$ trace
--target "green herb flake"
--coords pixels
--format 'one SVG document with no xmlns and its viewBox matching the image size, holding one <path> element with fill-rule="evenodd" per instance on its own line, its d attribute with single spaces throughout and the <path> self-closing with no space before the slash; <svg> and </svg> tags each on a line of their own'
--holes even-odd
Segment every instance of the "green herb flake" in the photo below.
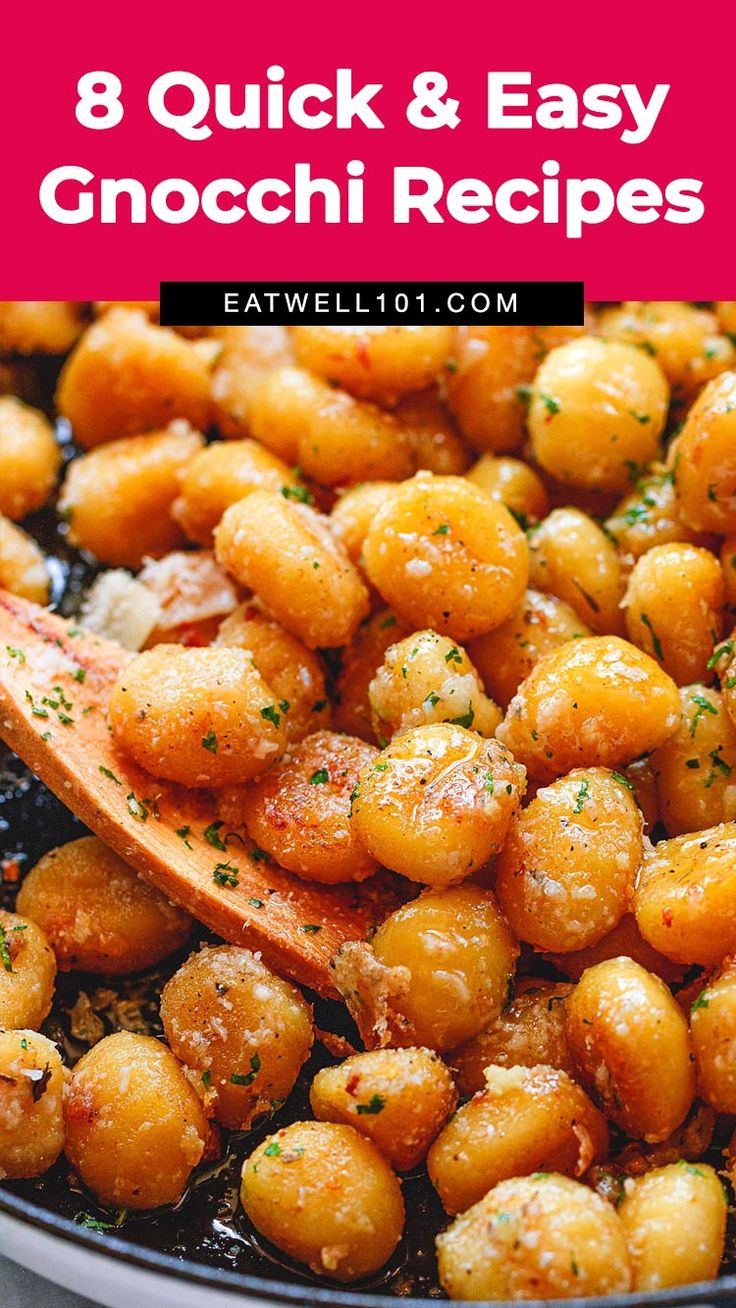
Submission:
<svg viewBox="0 0 736 1308">
<path fill-rule="evenodd" d="M 361 1116 L 372 1115 L 376 1115 L 382 1111 L 386 1102 L 384 1098 L 375 1092 L 366 1103 L 361 1103 L 356 1105 L 356 1113 Z"/>
<path fill-rule="evenodd" d="M 309 785 L 314 785 L 327 784 L 330 780 L 328 771 L 324 768 L 318 768 L 311 776 L 309 780 Z"/>
<path fill-rule="evenodd" d="M 118 786 L 122 784 L 118 777 L 110 769 L 103 765 L 99 765 L 99 770 L 101 774 Z"/>
<path fill-rule="evenodd" d="M 80 666 L 76 670 L 73 675 L 74 681 L 78 683 L 84 683 L 86 676 L 86 670 Z"/>
<path fill-rule="evenodd" d="M 209 844 L 220 851 L 226 851 L 227 846 L 218 833 L 224 824 L 222 820 L 215 820 L 204 830 L 203 835 Z"/>
<path fill-rule="evenodd" d="M 285 485 L 281 487 L 281 495 L 288 500 L 292 500 L 309 505 L 314 505 L 314 496 L 307 486 L 299 485 L 293 486 Z"/>
<path fill-rule="evenodd" d="M 149 810 L 143 802 L 138 799 L 132 791 L 126 797 L 127 808 L 131 816 L 142 823 L 145 823 L 149 815 Z"/>
<path fill-rule="evenodd" d="M 561 409 L 561 406 L 558 400 L 551 396 L 540 392 L 539 398 L 550 416 L 550 418 L 560 413 Z"/>
<path fill-rule="evenodd" d="M 191 827 L 187 825 L 177 828 L 175 834 L 180 837 L 187 848 L 191 850 L 192 846 L 188 839 L 188 838 L 191 833 Z"/>
<path fill-rule="evenodd" d="M 239 885 L 239 881 L 238 877 L 239 869 L 229 861 L 228 862 L 216 864 L 213 873 L 213 881 L 218 885 L 222 887 L 230 887 L 234 888 Z"/>
<path fill-rule="evenodd" d="M 692 1004 L 690 1009 L 691 1013 L 708 1007 L 710 1002 L 710 997 L 707 988 L 700 992 Z"/>
<path fill-rule="evenodd" d="M 252 897 L 248 899 L 248 904 L 258 909 L 264 908 L 264 901 L 256 897 Z"/>
<path fill-rule="evenodd" d="M 634 791 L 634 787 L 628 779 L 622 774 L 616 771 L 612 772 L 612 779 L 620 785 L 633 792 Z"/>
<path fill-rule="evenodd" d="M 453 645 L 446 655 L 444 661 L 448 664 L 453 663 L 462 664 L 462 656 L 457 646 Z"/>
<path fill-rule="evenodd" d="M 395 615 L 389 614 L 379 625 L 379 630 L 384 630 L 392 627 L 396 625 L 397 619 Z"/>
<path fill-rule="evenodd" d="M 589 783 L 586 778 L 581 784 L 580 788 L 577 795 L 574 807 L 574 813 L 577 814 L 581 813 L 585 802 L 590 798 L 589 789 Z"/>
<path fill-rule="evenodd" d="M 492 770 L 486 774 L 484 782 L 484 789 L 492 796 L 494 792 L 494 776 Z"/>
<path fill-rule="evenodd" d="M 707 670 L 714 670 L 721 659 L 725 656 L 729 656 L 734 652 L 735 641 L 732 639 L 721 643 L 714 651 L 707 664 Z"/>
<path fill-rule="evenodd" d="M 210 1092 L 209 1091 L 211 1088 L 211 1070 L 207 1069 L 201 1076 L 201 1081 L 206 1091 Z"/>
<path fill-rule="evenodd" d="M 10 955 L 6 929 L 0 924 L 0 962 L 2 962 L 3 967 L 6 972 L 11 973 L 14 971 Z"/>
<path fill-rule="evenodd" d="M 101 1233 L 107 1233 L 115 1228 L 115 1224 L 102 1221 L 96 1218 L 91 1214 L 87 1212 L 77 1212 L 74 1217 L 74 1222 L 86 1229 Z"/>
<path fill-rule="evenodd" d="M 214 731 L 210 730 L 206 735 L 202 737 L 201 742 L 202 747 L 216 755 L 218 748 L 218 744 L 217 737 Z"/>
<path fill-rule="evenodd" d="M 259 847 L 255 846 L 248 854 L 250 860 L 257 863 L 270 861 L 270 856 L 268 852 Z"/>
<path fill-rule="evenodd" d="M 249 1062 L 251 1070 L 245 1074 L 232 1073 L 230 1079 L 232 1084 L 240 1086 L 248 1086 L 252 1084 L 261 1068 L 261 1061 L 257 1052 L 250 1058 Z"/>
<path fill-rule="evenodd" d="M 707 712 L 713 715 L 717 715 L 719 710 L 703 695 L 698 692 L 690 696 L 691 701 L 698 706 L 690 725 L 690 736 L 694 738 L 700 718 Z"/>
<path fill-rule="evenodd" d="M 9 657 L 16 660 L 21 664 L 26 664 L 26 657 L 24 651 L 19 648 L 8 646 L 6 646 L 6 650 Z"/>
<path fill-rule="evenodd" d="M 264 1151 L 264 1155 L 271 1157 L 277 1157 L 281 1155 L 281 1145 L 276 1141 L 271 1141 L 266 1147 Z"/>
<path fill-rule="evenodd" d="M 317 933 L 322 930 L 322 926 L 317 924 L 303 924 L 300 929 L 304 933 Z"/>
<path fill-rule="evenodd" d="M 468 729 L 472 727 L 475 715 L 472 705 L 470 705 L 466 713 L 456 718 L 450 719 L 450 725 L 456 725 Z"/>
<path fill-rule="evenodd" d="M 431 690 L 423 702 L 422 708 L 427 709 L 434 708 L 440 701 L 440 696 Z"/>
<path fill-rule="evenodd" d="M 281 719 L 280 715 L 277 711 L 275 705 L 271 704 L 261 709 L 260 714 L 261 718 L 272 722 L 275 728 L 279 727 Z"/>
<path fill-rule="evenodd" d="M 321 699 L 316 701 L 311 708 L 311 713 L 319 713 L 323 711 L 327 705 L 327 699 Z"/>
<path fill-rule="evenodd" d="M 440 524 L 432 534 L 436 536 L 439 535 L 443 536 L 448 534 L 450 530 L 449 524 L 445 523 Z"/>
<path fill-rule="evenodd" d="M 663 652 L 661 642 L 648 615 L 642 612 L 640 615 L 640 621 L 649 631 L 651 635 L 654 652 L 656 656 L 659 660 L 663 660 Z"/>
</svg>

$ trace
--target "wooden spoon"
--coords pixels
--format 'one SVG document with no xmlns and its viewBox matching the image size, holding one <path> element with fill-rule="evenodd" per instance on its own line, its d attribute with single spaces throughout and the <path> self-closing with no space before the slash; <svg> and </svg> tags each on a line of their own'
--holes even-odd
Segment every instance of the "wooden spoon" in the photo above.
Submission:
<svg viewBox="0 0 736 1308">
<path fill-rule="evenodd" d="M 84 630 L 36 605 L 0 590 L 0 736 L 90 829 L 168 897 L 228 941 L 261 951 L 270 967 L 326 995 L 337 995 L 328 970 L 329 960 L 345 941 L 362 938 L 396 906 L 400 898 L 395 878 L 382 872 L 363 883 L 329 887 L 303 881 L 263 857 L 243 831 L 232 831 L 219 819 L 215 794 L 187 789 L 146 774 L 117 749 L 106 722 L 106 706 L 118 673 L 132 657 L 124 648 Z"/>
</svg>

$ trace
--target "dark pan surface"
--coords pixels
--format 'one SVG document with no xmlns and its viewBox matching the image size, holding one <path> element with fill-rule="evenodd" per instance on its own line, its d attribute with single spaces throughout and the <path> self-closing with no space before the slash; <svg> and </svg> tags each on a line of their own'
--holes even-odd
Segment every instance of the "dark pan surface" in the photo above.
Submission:
<svg viewBox="0 0 736 1308">
<path fill-rule="evenodd" d="M 310 1274 L 269 1245 L 254 1230 L 238 1205 L 238 1180 L 242 1160 L 268 1132 L 291 1120 L 309 1116 L 308 1088 L 315 1071 L 331 1059 L 318 1043 L 287 1106 L 248 1135 L 223 1133 L 223 1151 L 219 1162 L 202 1165 L 180 1204 L 148 1214 L 116 1214 L 102 1209 L 71 1175 L 64 1158 L 46 1175 L 34 1180 L 0 1184 L 0 1209 L 48 1232 L 129 1263 L 192 1280 L 206 1287 L 245 1292 L 268 1300 L 294 1304 L 328 1304 L 335 1308 L 386 1308 L 400 1300 L 416 1307 L 443 1297 L 436 1280 L 434 1237 L 447 1221 L 427 1177 L 416 1173 L 404 1179 L 407 1231 L 389 1266 L 351 1291 Z M 0 884 L 0 906 L 12 909 L 18 884 L 6 876 L 16 861 L 22 875 L 46 851 L 85 832 L 78 820 L 0 742 L 0 859 L 6 872 Z M 100 987 L 116 990 L 116 997 L 101 1014 L 107 1031 L 126 1027 L 159 1035 L 158 996 L 162 984 L 189 950 L 157 970 L 108 985 L 103 978 L 60 973 L 53 1010 L 43 1032 L 58 1042 L 69 1065 L 88 1047 L 71 1037 L 69 1012 L 81 991 L 92 997 Z M 29 525 L 54 557 L 55 601 L 64 612 L 74 612 L 80 591 L 92 574 L 87 561 L 66 549 L 62 533 L 46 514 Z M 736 1247 L 732 1231 L 725 1275 L 715 1284 L 623 1298 L 626 1308 L 642 1304 L 736 1304 Z M 318 1027 L 354 1037 L 349 1020 L 341 1006 L 311 996 Z M 611 1307 L 615 1299 L 587 1300 L 587 1304 Z M 89 1223 L 105 1225 L 100 1232 Z"/>
</svg>

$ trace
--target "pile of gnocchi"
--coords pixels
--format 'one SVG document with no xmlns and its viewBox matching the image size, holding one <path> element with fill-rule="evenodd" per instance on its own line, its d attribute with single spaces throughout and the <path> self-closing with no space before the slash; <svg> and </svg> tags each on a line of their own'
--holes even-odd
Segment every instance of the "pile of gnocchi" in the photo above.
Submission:
<svg viewBox="0 0 736 1308">
<path fill-rule="evenodd" d="M 241 944 L 207 943 L 187 955 L 196 924 L 92 835 L 48 851 L 23 879 L 13 911 L 0 912 L 0 1176 L 37 1177 L 63 1155 L 81 1186 L 109 1209 L 147 1210 L 180 1202 L 198 1166 L 228 1147 L 242 1155 L 242 1219 L 297 1264 L 336 1282 L 364 1281 L 392 1259 L 405 1225 L 402 1176 L 425 1168 L 448 1218 L 436 1241 L 439 1284 L 452 1300 L 540 1300 L 642 1291 L 714 1279 L 723 1260 L 736 1149 L 736 303 L 633 302 L 590 305 L 584 327 L 161 328 L 153 303 L 0 303 L 0 585 L 45 605 L 52 577 L 31 516 L 54 503 L 68 542 L 99 565 L 78 620 L 132 650 L 106 709 L 115 746 L 153 777 L 215 794 L 223 830 L 241 832 L 254 856 L 319 884 L 362 882 L 384 868 L 396 874 L 402 901 L 369 939 L 346 942 L 330 967 L 356 1028 L 352 1045 L 316 1031 L 308 997 Z M 112 979 L 155 967 L 176 954 L 183 959 L 161 991 L 162 1040 L 76 1018 L 89 1050 L 71 1067 L 44 1032 L 59 968 Z M 310 1079 L 311 1117 L 263 1134 L 266 1117 L 287 1102 L 318 1037 L 332 1056 Z M 38 404 L 34 370 L 42 354 L 57 360 L 54 424 Z M 217 884 L 225 897 L 231 880 L 224 854 Z"/>
</svg>

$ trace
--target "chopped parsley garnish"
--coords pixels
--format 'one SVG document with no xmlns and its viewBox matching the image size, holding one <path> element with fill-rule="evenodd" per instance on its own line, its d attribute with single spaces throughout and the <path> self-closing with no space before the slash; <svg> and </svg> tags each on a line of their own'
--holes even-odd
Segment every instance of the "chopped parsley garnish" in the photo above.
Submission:
<svg viewBox="0 0 736 1308">
<path fill-rule="evenodd" d="M 80 684 L 84 682 L 86 678 L 86 670 L 80 666 L 76 670 L 73 675 L 73 679 Z"/>
<path fill-rule="evenodd" d="M 322 930 L 322 926 L 317 924 L 303 924 L 300 928 L 302 932 L 307 933 L 316 933 Z"/>
<path fill-rule="evenodd" d="M 227 886 L 235 888 L 239 885 L 239 881 L 238 877 L 239 869 L 229 861 L 228 862 L 216 864 L 213 873 L 213 879 L 216 884 L 223 887 Z"/>
<path fill-rule="evenodd" d="M 423 708 L 434 708 L 439 703 L 440 697 L 434 691 L 430 691 L 422 705 Z"/>
<path fill-rule="evenodd" d="M 661 642 L 648 615 L 642 612 L 640 615 L 640 622 L 650 631 L 654 652 L 659 661 L 663 659 L 663 652 Z"/>
<path fill-rule="evenodd" d="M 222 820 L 215 820 L 207 827 L 203 833 L 205 839 L 215 848 L 221 851 L 226 851 L 226 844 L 219 835 L 220 830 L 224 824 Z"/>
<path fill-rule="evenodd" d="M 725 656 L 729 656 L 734 652 L 735 641 L 731 639 L 717 646 L 707 664 L 707 670 L 714 670 L 720 660 Z"/>
<path fill-rule="evenodd" d="M 388 768 L 388 764 L 384 762 L 379 762 L 374 765 L 374 771 L 379 772 L 385 772 Z"/>
<path fill-rule="evenodd" d="M 484 789 L 492 796 L 494 792 L 494 776 L 492 771 L 487 773 L 484 782 Z"/>
<path fill-rule="evenodd" d="M 457 725 L 469 729 L 472 727 L 475 715 L 471 704 L 465 714 L 450 720 L 450 725 Z"/>
<path fill-rule="evenodd" d="M 577 795 L 574 807 L 574 813 L 577 814 L 581 813 L 585 802 L 590 798 L 589 791 L 589 784 L 586 778 L 581 784 L 580 788 Z"/>
<path fill-rule="evenodd" d="M 248 854 L 249 859 L 257 863 L 260 862 L 268 862 L 270 859 L 270 855 L 264 850 L 259 847 L 255 846 Z"/>
<path fill-rule="evenodd" d="M 211 1071 L 212 1070 L 208 1069 L 203 1072 L 201 1077 L 201 1081 L 206 1091 L 209 1091 L 211 1087 Z"/>
<path fill-rule="evenodd" d="M 450 530 L 449 524 L 445 523 L 440 524 L 432 534 L 435 535 L 447 535 Z"/>
<path fill-rule="evenodd" d="M 640 414 L 633 410 L 629 410 L 629 415 L 635 419 L 639 423 L 643 425 L 649 423 L 652 417 L 648 414 Z"/>
<path fill-rule="evenodd" d="M 703 989 L 698 995 L 691 1006 L 691 1012 L 708 1007 L 710 1001 L 707 989 Z"/>
<path fill-rule="evenodd" d="M 22 649 L 9 646 L 6 646 L 7 655 L 12 659 L 16 659 L 21 664 L 26 664 L 26 657 L 24 652 Z"/>
<path fill-rule="evenodd" d="M 717 715 L 718 711 L 714 705 L 702 694 L 697 693 L 690 696 L 691 701 L 698 706 L 690 725 L 690 735 L 694 738 L 698 723 L 703 714 L 707 712 L 713 715 Z"/>
<path fill-rule="evenodd" d="M 614 770 L 612 777 L 614 781 L 631 791 L 634 791 L 634 788 L 630 781 L 622 774 Z"/>
<path fill-rule="evenodd" d="M 314 771 L 309 780 L 309 784 L 312 785 L 326 784 L 330 781 L 328 770 L 321 768 Z"/>
<path fill-rule="evenodd" d="M 457 647 L 453 645 L 452 647 L 445 656 L 445 662 L 448 664 L 453 663 L 462 664 L 462 656 Z"/>
<path fill-rule="evenodd" d="M 129 813 L 138 821 L 145 823 L 149 815 L 149 810 L 143 802 L 138 799 L 132 791 L 126 797 L 127 806 Z"/>
<path fill-rule="evenodd" d="M 327 704 L 327 699 L 321 699 L 316 701 L 312 706 L 311 711 L 313 713 L 317 713 L 322 712 L 325 708 Z"/>
<path fill-rule="evenodd" d="M 77 1212 L 74 1217 L 74 1221 L 79 1225 L 87 1229 L 101 1233 L 105 1233 L 114 1229 L 115 1224 L 102 1221 L 96 1218 L 92 1214 L 85 1212 Z"/>
<path fill-rule="evenodd" d="M 99 770 L 101 774 L 119 786 L 122 784 L 118 777 L 110 769 L 103 765 L 99 765 Z"/>
<path fill-rule="evenodd" d="M 371 1096 L 367 1103 L 361 1103 L 356 1105 L 356 1113 L 361 1116 L 370 1115 L 375 1115 L 381 1112 L 385 1106 L 385 1098 L 376 1093 Z"/>
<path fill-rule="evenodd" d="M 281 487 L 281 493 L 284 498 L 297 501 L 309 505 L 314 504 L 314 496 L 307 486 L 299 485 L 293 486 L 285 485 Z"/>
<path fill-rule="evenodd" d="M 187 848 L 191 850 L 192 846 L 188 839 L 188 838 L 191 833 L 191 827 L 187 825 L 177 828 L 175 833 L 181 838 Z"/>
<path fill-rule="evenodd" d="M 261 910 L 264 906 L 264 901 L 263 901 L 256 897 L 251 897 L 248 901 L 249 905 Z"/>
<path fill-rule="evenodd" d="M 213 753 L 217 753 L 218 747 L 217 737 L 214 731 L 210 730 L 201 740 L 201 744 L 203 748 Z"/>
<path fill-rule="evenodd" d="M 261 709 L 260 715 L 263 719 L 271 721 L 276 729 L 279 727 L 281 719 L 280 715 L 277 711 L 275 705 L 271 704 Z"/>
<path fill-rule="evenodd" d="M 561 410 L 561 405 L 554 397 L 540 392 L 539 398 L 551 417 L 557 415 Z"/>
<path fill-rule="evenodd" d="M 264 1155 L 271 1157 L 277 1157 L 281 1155 L 281 1146 L 277 1141 L 273 1141 L 267 1145 L 264 1151 Z"/>
<path fill-rule="evenodd" d="M 397 619 L 395 615 L 389 614 L 379 625 L 379 629 L 382 630 L 387 629 L 395 625 L 396 625 Z"/>
<path fill-rule="evenodd" d="M 246 1074 L 232 1073 L 230 1079 L 232 1084 L 240 1086 L 248 1086 L 252 1084 L 261 1068 L 261 1061 L 259 1056 L 256 1052 L 249 1060 L 251 1071 Z"/>
</svg>

